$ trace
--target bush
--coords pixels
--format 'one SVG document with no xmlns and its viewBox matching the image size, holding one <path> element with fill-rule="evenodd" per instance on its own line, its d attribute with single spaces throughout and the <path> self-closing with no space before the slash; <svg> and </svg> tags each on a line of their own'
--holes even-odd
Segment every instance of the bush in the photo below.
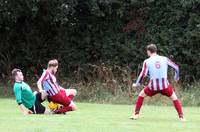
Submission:
<svg viewBox="0 0 200 132">
<path fill-rule="evenodd" d="M 86 63 L 97 64 L 104 62 L 110 65 L 129 66 L 133 71 L 137 70 L 137 66 L 146 58 L 145 46 L 152 42 L 157 44 L 159 49 L 159 53 L 168 57 L 173 56 L 175 61 L 180 65 L 182 80 L 186 81 L 189 83 L 200 77 L 200 68 L 196 65 L 200 65 L 199 57 L 200 29 L 200 21 L 199 10 L 200 2 L 197 0 L 146 0 L 110 1 L 86 0 L 88 1 L 78 0 L 43 0 L 36 1 L 34 0 L 21 0 L 17 1 L 0 1 L 0 50 L 0 77 L 6 75 L 10 75 L 10 70 L 15 67 L 23 69 L 24 73 L 32 75 L 39 74 L 42 69 L 46 67 L 48 60 L 54 58 L 58 58 L 61 64 L 60 69 L 64 76 L 73 75 L 73 70 Z"/>
</svg>

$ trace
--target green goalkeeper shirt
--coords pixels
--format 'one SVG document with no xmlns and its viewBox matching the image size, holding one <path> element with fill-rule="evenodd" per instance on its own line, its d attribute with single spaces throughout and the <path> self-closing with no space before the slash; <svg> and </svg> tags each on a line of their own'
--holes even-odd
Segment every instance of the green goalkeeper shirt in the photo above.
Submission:
<svg viewBox="0 0 200 132">
<path fill-rule="evenodd" d="M 22 104 L 27 108 L 30 108 L 34 105 L 36 98 L 28 84 L 24 82 L 15 82 L 13 89 L 16 99 L 16 101 L 19 105 Z"/>
</svg>

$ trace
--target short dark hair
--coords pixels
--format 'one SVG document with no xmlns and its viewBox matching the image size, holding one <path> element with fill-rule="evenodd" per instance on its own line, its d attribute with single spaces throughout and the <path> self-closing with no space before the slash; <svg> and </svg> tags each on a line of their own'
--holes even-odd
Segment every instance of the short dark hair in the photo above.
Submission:
<svg viewBox="0 0 200 132">
<path fill-rule="evenodd" d="M 17 74 L 17 72 L 23 72 L 19 69 L 15 68 L 12 70 L 12 77 L 14 80 Z"/>
<path fill-rule="evenodd" d="M 147 46 L 147 51 L 150 51 L 152 53 L 156 53 L 157 52 L 157 48 L 155 44 L 150 44 L 148 45 Z"/>
</svg>

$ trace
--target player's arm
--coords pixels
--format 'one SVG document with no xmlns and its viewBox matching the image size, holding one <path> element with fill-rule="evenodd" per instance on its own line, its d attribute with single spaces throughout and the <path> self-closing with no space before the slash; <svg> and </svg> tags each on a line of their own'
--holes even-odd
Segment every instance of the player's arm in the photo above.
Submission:
<svg viewBox="0 0 200 132">
<path fill-rule="evenodd" d="M 174 77 L 175 81 L 178 81 L 179 79 L 179 66 L 169 59 L 167 57 L 167 64 L 175 70 L 175 76 Z"/>
<path fill-rule="evenodd" d="M 42 86 L 42 82 L 39 80 L 38 79 L 37 86 L 39 91 L 42 91 L 43 90 Z"/>
<path fill-rule="evenodd" d="M 26 108 L 22 103 L 20 105 L 19 103 L 19 108 L 20 110 L 24 115 L 33 114 L 33 112 L 27 109 Z"/>
<path fill-rule="evenodd" d="M 45 80 L 48 75 L 48 73 L 44 71 L 42 74 L 42 75 L 38 81 L 37 82 L 37 86 L 39 91 L 42 91 L 43 90 L 42 86 L 42 82 Z"/>
<path fill-rule="evenodd" d="M 145 61 L 144 61 L 142 70 L 139 75 L 137 79 L 136 83 L 133 84 L 133 87 L 136 87 L 140 86 L 140 85 L 146 76 L 148 72 L 148 69 Z"/>
<path fill-rule="evenodd" d="M 25 115 L 32 114 L 32 111 L 26 109 L 26 107 L 22 104 L 22 100 L 21 97 L 22 99 L 21 95 L 22 91 L 21 92 L 21 87 L 16 87 L 14 88 L 14 92 L 16 99 L 16 103 L 17 101 L 20 111 Z"/>
</svg>

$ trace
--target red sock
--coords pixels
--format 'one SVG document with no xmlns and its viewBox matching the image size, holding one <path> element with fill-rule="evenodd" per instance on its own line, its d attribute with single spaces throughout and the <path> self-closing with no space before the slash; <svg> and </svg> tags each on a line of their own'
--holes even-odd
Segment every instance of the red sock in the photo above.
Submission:
<svg viewBox="0 0 200 132">
<path fill-rule="evenodd" d="M 57 114 L 64 113 L 70 111 L 72 111 L 72 107 L 70 106 L 65 106 L 67 107 L 64 106 L 59 109 L 57 110 L 56 111 Z"/>
<path fill-rule="evenodd" d="M 135 110 L 135 114 L 139 114 L 141 107 L 143 103 L 144 97 L 140 96 L 138 96 L 138 98 L 136 102 Z"/>
<path fill-rule="evenodd" d="M 179 100 L 178 99 L 173 101 L 174 107 L 175 107 L 177 112 L 178 112 L 179 118 L 183 118 L 183 113 L 181 104 Z"/>
</svg>

